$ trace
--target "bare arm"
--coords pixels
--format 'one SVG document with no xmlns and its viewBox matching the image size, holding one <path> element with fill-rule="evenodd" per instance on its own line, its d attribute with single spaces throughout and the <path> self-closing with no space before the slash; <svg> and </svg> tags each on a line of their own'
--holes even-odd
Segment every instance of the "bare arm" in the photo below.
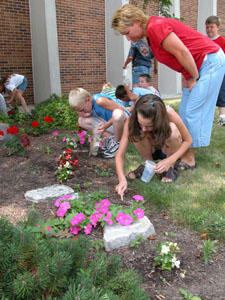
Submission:
<svg viewBox="0 0 225 300">
<path fill-rule="evenodd" d="M 195 62 L 189 50 L 188 49 L 178 37 L 175 33 L 171 32 L 170 34 L 166 36 L 162 43 L 162 47 L 171 54 L 176 57 L 176 58 L 179 62 L 192 77 L 193 78 L 197 78 L 199 77 L 199 73 Z M 189 89 L 190 91 L 197 82 L 195 81 L 197 80 L 190 80 L 188 85 Z"/>
<path fill-rule="evenodd" d="M 154 73 L 157 74 L 158 72 L 158 62 L 155 58 L 155 56 L 153 60 L 154 60 Z"/>
<path fill-rule="evenodd" d="M 107 98 L 103 97 L 99 97 L 97 100 L 97 104 L 101 107 L 106 109 L 112 111 L 116 109 L 120 109 L 124 111 L 125 111 L 125 108 L 117 103 Z M 101 134 L 108 128 L 113 124 L 113 122 L 112 117 L 110 120 L 105 123 L 102 123 L 99 127 L 99 133 L 101 133 Z"/>
<path fill-rule="evenodd" d="M 139 96 L 131 92 L 130 87 L 129 89 L 129 85 L 124 85 L 124 89 L 126 90 L 128 97 L 130 101 L 134 101 L 134 104 L 139 98 Z"/>
<path fill-rule="evenodd" d="M 179 158 L 188 150 L 192 142 L 192 139 L 186 127 L 180 117 L 175 111 L 173 108 L 169 108 L 167 112 L 168 114 L 169 122 L 171 122 L 175 124 L 180 133 L 181 137 L 181 142 L 180 146 L 176 152 L 175 152 L 165 159 L 161 160 L 156 166 L 155 171 L 157 173 L 161 173 L 167 171 L 177 160 Z"/>
<path fill-rule="evenodd" d="M 18 90 L 15 88 L 12 93 L 9 100 L 6 101 L 7 104 L 11 103 L 16 96 Z"/>
<path fill-rule="evenodd" d="M 125 154 L 129 144 L 128 135 L 128 126 L 129 118 L 128 118 L 125 123 L 122 137 L 120 143 L 119 149 L 116 155 L 115 160 L 116 167 L 119 183 L 116 187 L 116 191 L 117 191 L 119 195 L 123 195 L 127 188 L 127 181 L 124 172 L 124 162 Z"/>
<path fill-rule="evenodd" d="M 122 68 L 125 69 L 128 64 L 133 60 L 133 57 L 132 56 L 128 56 L 123 65 Z"/>
</svg>

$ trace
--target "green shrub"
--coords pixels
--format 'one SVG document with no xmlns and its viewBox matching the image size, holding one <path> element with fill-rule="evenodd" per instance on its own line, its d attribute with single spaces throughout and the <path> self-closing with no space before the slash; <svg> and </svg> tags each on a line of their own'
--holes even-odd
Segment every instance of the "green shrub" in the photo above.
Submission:
<svg viewBox="0 0 225 300">
<path fill-rule="evenodd" d="M 78 116 L 76 112 L 69 107 L 67 95 L 63 95 L 61 96 L 53 94 L 50 98 L 35 106 L 35 108 L 32 112 L 33 119 L 39 122 L 39 123 L 43 122 L 44 118 L 48 116 L 52 117 L 54 121 L 50 124 L 51 128 L 55 128 L 55 129 L 59 128 L 66 129 L 78 129 Z"/>
<path fill-rule="evenodd" d="M 40 238 L 38 234 L 32 233 L 30 229 L 37 224 L 38 218 L 33 211 L 26 222 L 19 224 L 15 227 L 4 219 L 0 219 L 0 298 L 5 299 L 12 300 L 16 299 L 21 300 L 25 299 L 34 300 L 44 299 L 67 300 L 74 299 L 87 300 L 108 300 L 145 300 L 149 299 L 148 295 L 140 288 L 140 278 L 132 271 L 127 271 L 121 268 L 121 260 L 117 257 L 108 256 L 104 253 L 98 252 L 90 256 L 89 251 L 91 243 L 87 238 L 82 236 L 77 239 L 62 239 L 50 238 L 47 234 Z"/>
</svg>

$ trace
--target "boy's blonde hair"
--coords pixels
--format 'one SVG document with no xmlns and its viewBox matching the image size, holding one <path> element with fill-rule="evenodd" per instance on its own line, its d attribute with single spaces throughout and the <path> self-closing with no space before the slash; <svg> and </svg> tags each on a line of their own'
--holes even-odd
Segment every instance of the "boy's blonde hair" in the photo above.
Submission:
<svg viewBox="0 0 225 300">
<path fill-rule="evenodd" d="M 124 29 L 126 27 L 133 26 L 135 20 L 136 21 L 140 21 L 140 26 L 144 29 L 146 29 L 149 18 L 147 15 L 145 15 L 143 11 L 139 8 L 129 4 L 125 4 L 120 8 L 117 9 L 114 14 L 112 19 L 111 26 L 114 29 L 115 33 L 121 33 Z"/>
<path fill-rule="evenodd" d="M 87 97 L 91 97 L 91 94 L 89 92 L 82 88 L 78 88 L 71 90 L 69 94 L 69 104 L 71 108 L 76 108 L 78 106 L 85 104 L 86 102 Z"/>
<path fill-rule="evenodd" d="M 219 27 L 221 24 L 221 19 L 217 16 L 211 15 L 213 16 L 210 16 L 206 19 L 205 24 L 205 25 L 209 24 L 213 24 L 212 23 L 217 25 Z"/>
</svg>

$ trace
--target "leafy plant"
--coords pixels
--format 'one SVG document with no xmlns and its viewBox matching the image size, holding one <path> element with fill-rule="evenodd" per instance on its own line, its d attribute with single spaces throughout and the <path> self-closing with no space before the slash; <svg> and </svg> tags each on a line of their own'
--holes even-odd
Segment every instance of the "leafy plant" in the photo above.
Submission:
<svg viewBox="0 0 225 300">
<path fill-rule="evenodd" d="M 166 241 L 168 242 L 160 242 L 158 245 L 157 249 L 159 253 L 159 254 L 154 257 L 154 266 L 161 266 L 161 269 L 171 271 L 174 267 L 179 268 L 180 266 L 180 262 L 181 261 L 177 260 L 176 255 L 177 252 L 180 252 L 180 250 L 176 243 L 172 243 L 174 242 Z"/>
<path fill-rule="evenodd" d="M 89 188 L 93 183 L 89 181 L 88 181 L 84 184 L 86 188 Z"/>
<path fill-rule="evenodd" d="M 196 296 L 194 296 L 190 293 L 189 293 L 185 290 L 181 288 L 179 290 L 182 295 L 183 295 L 186 300 L 201 300 L 201 298 Z"/>
<path fill-rule="evenodd" d="M 78 192 L 81 191 L 81 185 L 79 184 L 74 184 L 74 190 Z"/>
<path fill-rule="evenodd" d="M 102 166 L 98 166 L 100 167 L 96 167 L 94 170 L 94 172 L 102 177 L 106 177 L 104 176 L 108 177 L 113 176 L 113 173 L 111 168 L 106 168 Z"/>
<path fill-rule="evenodd" d="M 48 155 L 52 154 L 51 153 L 51 151 L 50 147 L 47 146 L 45 150 Z"/>
<path fill-rule="evenodd" d="M 30 145 L 30 142 L 27 136 L 23 134 L 19 135 L 19 131 L 17 127 L 16 126 L 12 126 L 7 129 L 8 134 L 12 134 L 12 137 L 8 140 L 2 143 L 1 147 L 5 147 L 7 150 L 7 155 L 9 156 L 15 154 L 16 154 L 20 156 L 26 156 L 25 146 L 26 147 Z"/>
<path fill-rule="evenodd" d="M 78 129 L 78 117 L 77 112 L 76 112 L 69 107 L 68 99 L 68 95 L 59 95 L 53 94 L 50 98 L 36 105 L 33 114 L 34 119 L 41 123 L 45 116 L 50 116 L 53 118 L 54 122 L 49 124 L 49 127 L 53 128 L 72 129 Z"/>
<path fill-rule="evenodd" d="M 78 165 L 78 158 L 76 154 L 71 151 L 72 150 L 68 148 L 64 151 L 63 151 L 62 155 L 59 156 L 58 161 L 58 165 L 57 169 L 55 173 L 56 174 L 59 181 L 62 182 L 66 181 L 67 179 L 72 178 L 76 169 Z"/>
<path fill-rule="evenodd" d="M 209 239 L 204 241 L 200 248 L 203 254 L 203 260 L 205 263 L 209 263 L 208 262 L 211 257 L 217 255 L 215 254 L 217 249 L 219 249 L 217 248 L 219 247 L 214 245 L 218 242 L 216 240 L 212 241 Z"/>
<path fill-rule="evenodd" d="M 144 241 L 143 236 L 142 237 L 141 235 L 137 237 L 134 241 L 130 243 L 130 247 L 132 248 L 136 248 Z"/>
<path fill-rule="evenodd" d="M 122 206 L 112 203 L 107 199 L 105 199 L 105 192 L 100 190 L 91 194 L 85 194 L 79 193 L 79 198 L 74 201 L 71 199 L 73 195 L 66 195 L 63 197 L 57 199 L 55 203 L 57 218 L 50 219 L 45 223 L 41 223 L 39 227 L 35 229 L 35 232 L 40 232 L 43 230 L 49 229 L 51 234 L 51 230 L 57 231 L 59 228 L 64 230 L 68 229 L 71 234 L 77 235 L 82 229 L 86 235 L 90 234 L 95 227 L 99 224 L 103 227 L 105 224 L 112 225 L 117 222 L 121 225 L 128 226 L 135 221 L 144 217 L 144 212 L 142 203 L 136 200 L 129 208 L 123 208 Z"/>
</svg>

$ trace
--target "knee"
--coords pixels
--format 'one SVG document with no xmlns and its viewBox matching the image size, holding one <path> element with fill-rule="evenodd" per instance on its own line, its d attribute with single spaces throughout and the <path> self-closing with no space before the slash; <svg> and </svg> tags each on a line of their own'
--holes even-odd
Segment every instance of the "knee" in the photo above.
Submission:
<svg viewBox="0 0 225 300">
<path fill-rule="evenodd" d="M 112 114 L 113 121 L 119 121 L 123 120 L 124 122 L 125 118 L 125 112 L 123 110 L 119 109 L 115 109 Z"/>
<path fill-rule="evenodd" d="M 181 134 L 175 123 L 170 122 L 169 124 L 171 129 L 171 134 L 169 138 L 170 141 L 181 141 Z"/>
</svg>

